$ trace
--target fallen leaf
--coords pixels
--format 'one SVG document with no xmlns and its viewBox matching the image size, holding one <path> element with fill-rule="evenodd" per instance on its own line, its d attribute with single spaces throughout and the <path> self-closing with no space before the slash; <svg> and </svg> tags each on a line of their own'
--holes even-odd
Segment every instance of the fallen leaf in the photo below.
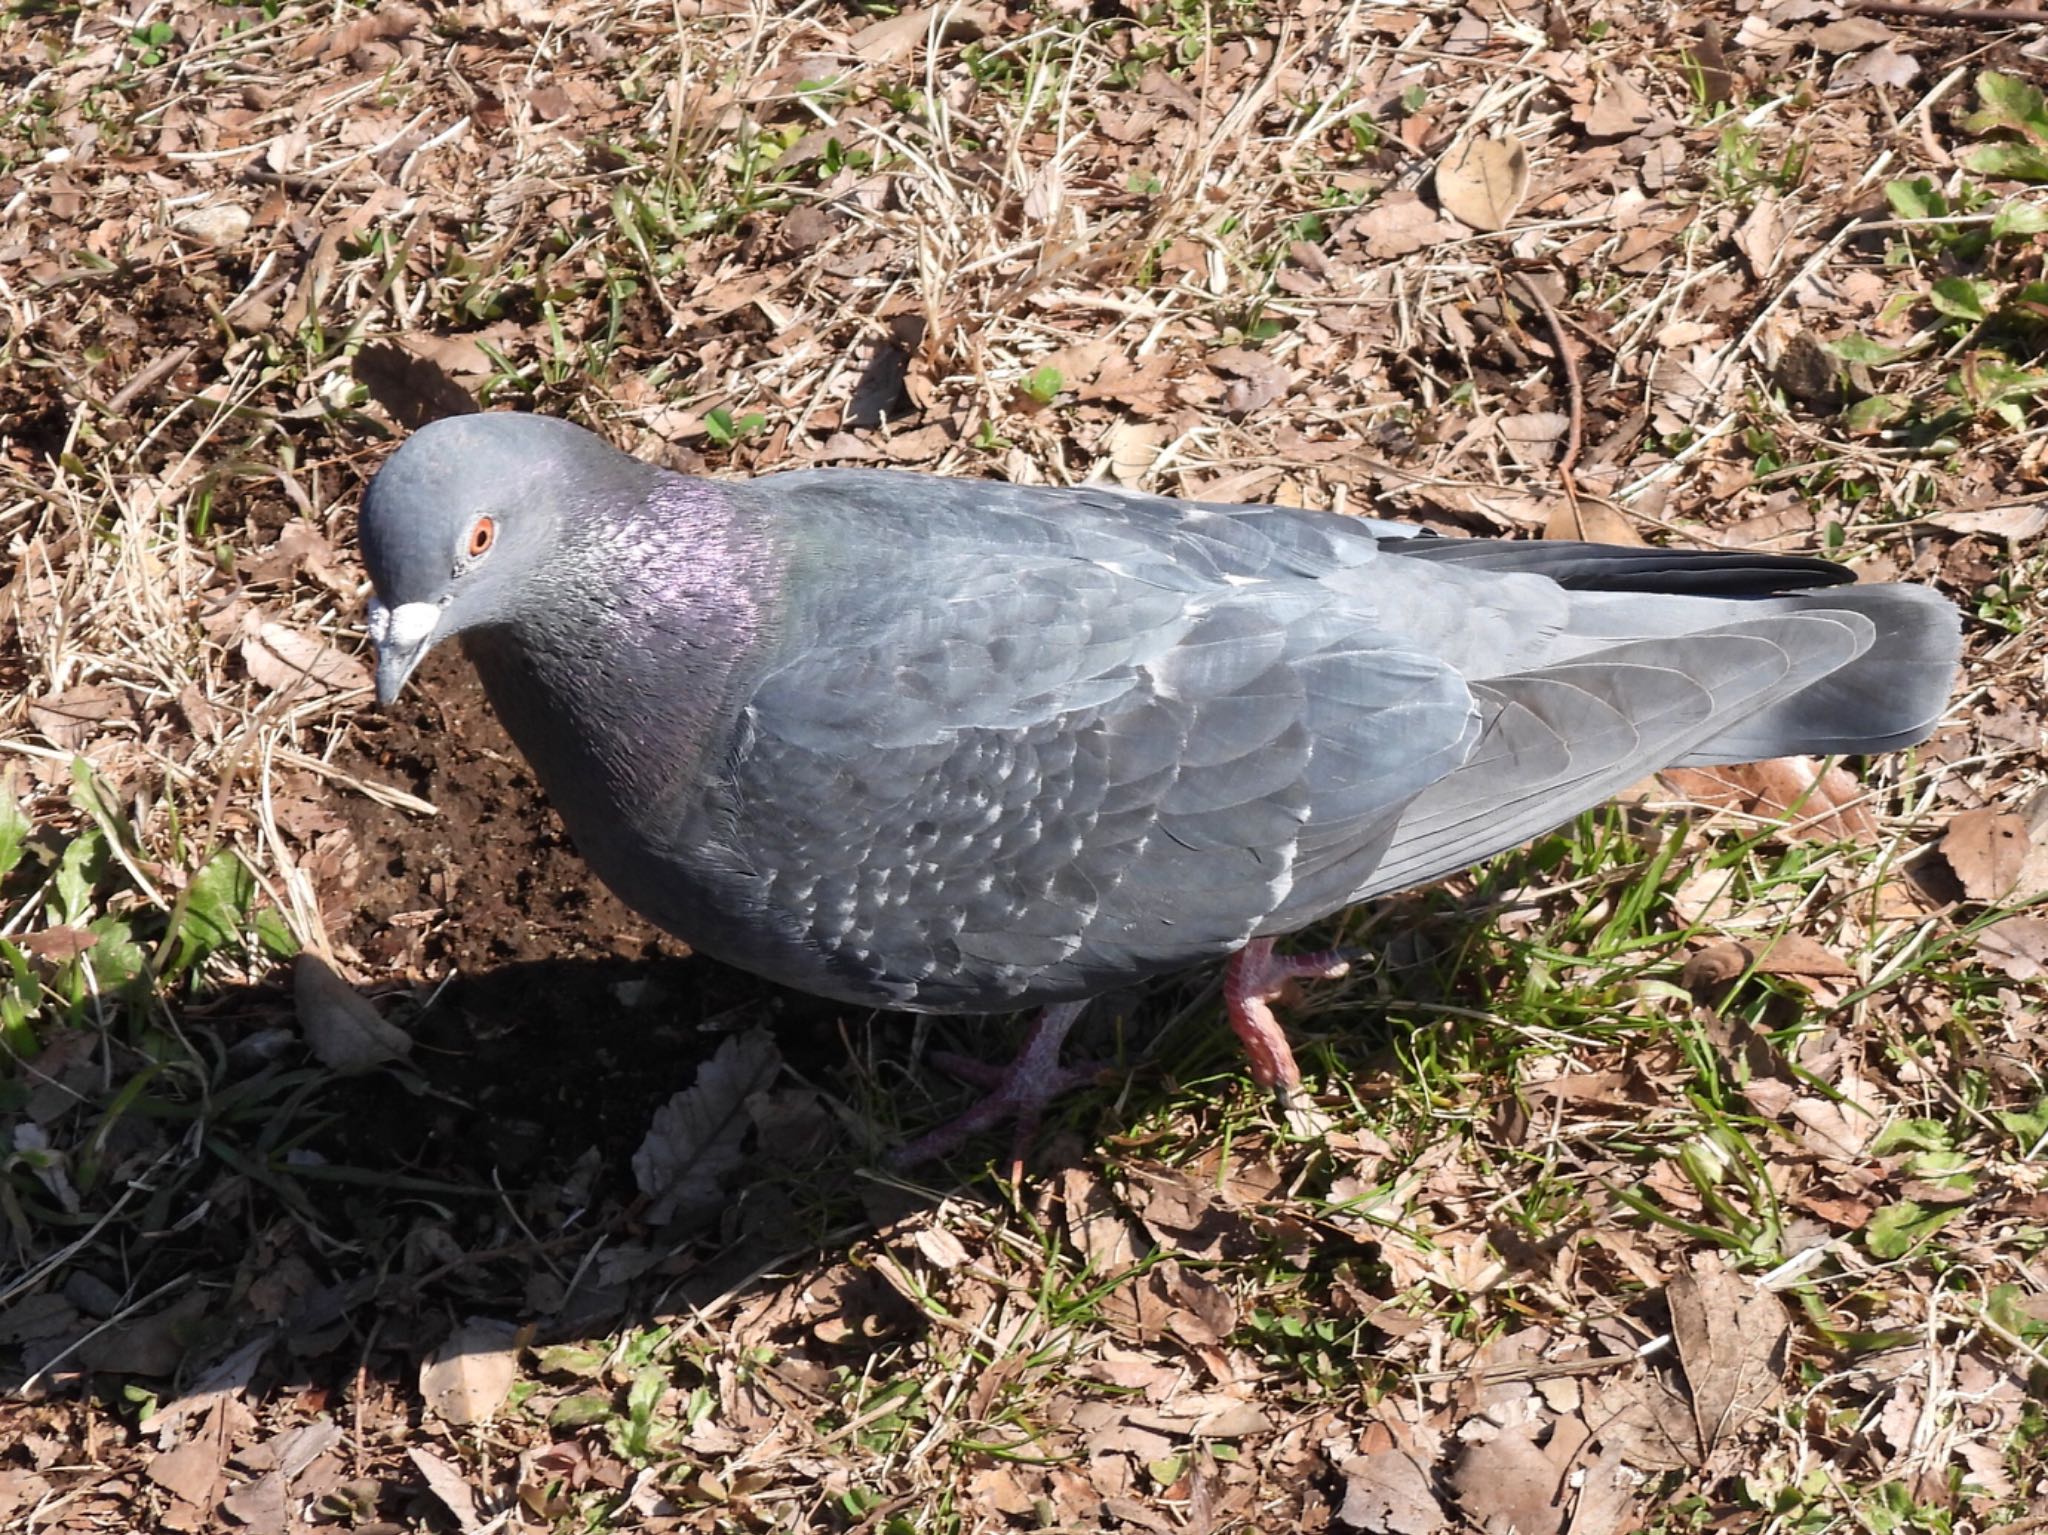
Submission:
<svg viewBox="0 0 2048 1535">
<path fill-rule="evenodd" d="M 1529 183 L 1529 164 L 1526 152 L 1518 139 L 1473 137 L 1452 148 L 1436 168 L 1434 182 L 1439 204 L 1452 216 L 1473 229 L 1490 232 L 1505 229 L 1525 198 Z"/>
<path fill-rule="evenodd" d="M 290 1525 L 289 1488 L 285 1478 L 279 1473 L 269 1472 L 241 1487 L 221 1502 L 221 1508 L 244 1529 L 255 1535 L 287 1535 Z"/>
<path fill-rule="evenodd" d="M 351 362 L 351 373 L 401 428 L 411 431 L 439 419 L 479 411 L 477 400 L 444 363 L 396 340 L 381 340 L 365 345 Z"/>
<path fill-rule="evenodd" d="M 18 940 L 19 946 L 40 959 L 53 964 L 60 964 L 92 949 L 99 941 L 100 935 L 89 929 L 60 925 L 24 934 Z"/>
<path fill-rule="evenodd" d="M 1639 546 L 1644 543 L 1632 522 L 1610 502 L 1581 493 L 1573 498 L 1560 497 L 1542 535 L 1547 539 Z"/>
<path fill-rule="evenodd" d="M 1404 1451 L 1391 1448 L 1352 1458 L 1340 1468 L 1345 1481 L 1344 1497 L 1337 1520 L 1355 1529 L 1389 1535 L 1431 1535 L 1447 1526 L 1446 1516 L 1433 1490 L 1429 1473 Z"/>
<path fill-rule="evenodd" d="M 424 1449 L 412 1448 L 407 1453 L 432 1493 L 455 1519 L 463 1535 L 475 1535 L 481 1526 L 475 1495 L 467 1480 L 457 1467 Z"/>
<path fill-rule="evenodd" d="M 1808 35 L 1809 40 L 1817 50 L 1833 53 L 1845 53 L 1890 42 L 1897 36 L 1889 27 L 1874 18 L 1862 16 L 1850 16 L 1812 28 Z"/>
<path fill-rule="evenodd" d="M 1110 355 L 1092 380 L 1081 383 L 1076 392 L 1078 401 L 1111 400 L 1123 405 L 1139 416 L 1157 417 L 1170 409 L 1169 395 L 1177 362 L 1177 353 L 1156 350 L 1133 361 L 1118 352 Z"/>
<path fill-rule="evenodd" d="M 1642 1527 L 1637 1514 L 1637 1489 L 1640 1479 L 1627 1474 L 1624 1469 L 1625 1462 L 1620 1450 L 1603 1446 L 1602 1453 L 1583 1473 L 1568 1535 L 1619 1535 Z"/>
<path fill-rule="evenodd" d="M 1939 847 L 1970 899 L 1980 902 L 1995 902 L 2015 889 L 2032 847 L 2027 818 L 1987 807 L 1958 813 L 1949 822 Z"/>
<path fill-rule="evenodd" d="M 1934 525 L 1955 533 L 2000 538 L 2011 544 L 2029 541 L 2048 529 L 2048 504 L 2015 504 L 1970 510 L 1940 512 L 1929 515 L 1925 520 Z"/>
<path fill-rule="evenodd" d="M 906 57 L 923 41 L 932 29 L 934 16 L 943 11 L 936 41 L 941 44 L 972 42 L 986 35 L 988 20 L 970 7 L 947 6 L 905 11 L 879 21 L 852 36 L 852 51 L 868 66 L 884 64 Z"/>
<path fill-rule="evenodd" d="M 1904 88 L 1921 74 L 1921 65 L 1914 56 L 1900 52 L 1894 45 L 1887 43 L 1846 61 L 1832 76 L 1833 91 L 1845 91 L 1876 85 L 1897 89 Z"/>
<path fill-rule="evenodd" d="M 1411 190 L 1390 191 L 1345 228 L 1362 240 L 1367 255 L 1378 260 L 1392 260 L 1461 236 L 1463 232 L 1456 223 L 1443 219 Z"/>
<path fill-rule="evenodd" d="M 1784 933 L 1770 939 L 1745 942 L 1726 940 L 1714 943 L 1690 956 L 1683 967 L 1680 984 L 1696 994 L 1727 983 L 1748 972 L 1796 977 L 1854 977 L 1857 973 L 1854 967 L 1813 940 L 1795 933 Z"/>
<path fill-rule="evenodd" d="M 1674 1341 L 1690 1392 L 1702 1466 L 1706 1464 L 1719 1444 L 1774 1402 L 1781 1392 L 1791 1328 L 1789 1318 L 1778 1298 L 1727 1267 L 1719 1253 L 1703 1252 L 1666 1287 Z"/>
<path fill-rule="evenodd" d="M 225 1449 L 216 1433 L 203 1432 L 171 1450 L 153 1455 L 146 1465 L 146 1473 L 151 1480 L 185 1501 L 203 1509 L 211 1507 L 221 1496 L 225 1488 Z"/>
<path fill-rule="evenodd" d="M 412 1037 L 383 1019 L 374 1007 L 319 957 L 309 952 L 299 954 L 293 965 L 294 999 L 298 1024 L 310 1050 L 321 1063 L 341 1075 L 356 1075 L 411 1054 Z"/>
<path fill-rule="evenodd" d="M 258 1444 L 237 1452 L 235 1462 L 246 1469 L 278 1472 L 288 1481 L 297 1477 L 318 1458 L 341 1441 L 344 1432 L 336 1422 L 323 1416 L 275 1434 Z"/>
<path fill-rule="evenodd" d="M 1472 1525 L 1486 1529 L 1512 1530 L 1515 1535 L 1556 1535 L 1565 1525 L 1567 1492 L 1562 1471 L 1533 1439 L 1533 1425 L 1517 1424 L 1466 1449 L 1449 1479 L 1460 1509 Z"/>
<path fill-rule="evenodd" d="M 1573 115 L 1591 139 L 1613 139 L 1631 136 L 1654 123 L 1658 114 L 1649 98 L 1624 77 L 1612 76 L 1589 104 L 1574 108 Z"/>
<path fill-rule="evenodd" d="M 278 691 L 294 688 L 316 691 L 367 692 L 372 688 L 372 676 L 365 664 L 354 656 L 315 637 L 274 621 L 262 622 L 242 640 L 241 654 L 252 678 L 262 686 Z"/>
<path fill-rule="evenodd" d="M 80 1349 L 76 1359 L 88 1368 L 109 1373 L 160 1376 L 172 1376 L 185 1359 L 189 1341 L 198 1334 L 207 1308 L 207 1295 L 195 1290 L 150 1315 L 134 1318 L 90 1338 Z"/>
<path fill-rule="evenodd" d="M 183 211 L 172 219 L 172 228 L 203 243 L 220 248 L 232 247 L 240 243 L 252 227 L 253 217 L 248 209 L 233 203 L 213 203 L 199 206 Z"/>
<path fill-rule="evenodd" d="M 487 1318 L 469 1318 L 421 1363 L 418 1386 L 430 1409 L 446 1423 L 467 1426 L 490 1422 L 503 1403 L 517 1377 L 518 1330 L 509 1323 Z"/>
<path fill-rule="evenodd" d="M 147 1435 L 163 1434 L 165 1448 L 189 1419 L 203 1413 L 210 1413 L 220 1404 L 245 1390 L 253 1378 L 256 1367 L 275 1339 L 271 1333 L 266 1333 L 243 1344 L 212 1367 L 190 1388 L 187 1394 L 161 1406 L 137 1424 L 138 1432 Z"/>
<path fill-rule="evenodd" d="M 1234 418 L 1240 418 L 1262 408 L 1284 395 L 1291 381 L 1288 371 L 1266 354 L 1246 348 L 1232 347 L 1213 353 L 1207 360 L 1212 370 L 1229 378 L 1224 394 L 1223 409 Z"/>
<path fill-rule="evenodd" d="M 639 1189 L 651 1200 L 646 1219 L 660 1224 L 685 1211 L 696 1212 L 716 1207 L 722 1200 L 724 1182 L 742 1167 L 741 1144 L 749 1122 L 745 1107 L 749 1097 L 770 1087 L 781 1066 L 781 1055 L 769 1031 L 754 1029 L 728 1037 L 700 1068 L 691 1087 L 675 1094 L 656 1114 L 632 1164 Z"/>
<path fill-rule="evenodd" d="M 291 49 L 291 57 L 300 60 L 316 58 L 330 60 L 342 58 L 376 41 L 401 38 L 426 25 L 427 15 L 410 4 L 387 4 L 368 14 L 358 16 L 347 24 L 313 31 L 301 38 Z"/>
<path fill-rule="evenodd" d="M 1988 926 L 1977 934 L 1976 956 L 1980 962 L 2024 983 L 2048 975 L 2048 918 L 2020 916 L 2008 918 Z"/>
<path fill-rule="evenodd" d="M 1104 432 L 1098 447 L 1107 455 L 1111 474 L 1119 483 L 1129 487 L 1138 487 L 1158 460 L 1161 448 L 1170 434 L 1162 423 L 1118 420 Z"/>
<path fill-rule="evenodd" d="M 1061 1175 L 1062 1202 L 1068 1239 L 1084 1259 L 1090 1272 L 1101 1277 L 1120 1273 L 1135 1264 L 1140 1254 L 1142 1238 L 1133 1222 L 1091 1172 L 1072 1166 Z"/>
<path fill-rule="evenodd" d="M 1822 770 L 1813 758 L 1801 756 L 1733 766 L 1665 769 L 1657 775 L 1673 792 L 1704 805 L 1789 820 L 1784 833 L 1795 840 L 1875 841 L 1879 832 L 1875 818 L 1862 799 L 1860 784 L 1838 764 Z"/>
<path fill-rule="evenodd" d="M 1764 278 L 1784 256 L 1787 228 L 1777 197 L 1767 194 L 1760 197 L 1752 210 L 1735 231 L 1734 242 L 1755 277 Z"/>
<path fill-rule="evenodd" d="M 1512 414 L 1499 417 L 1497 429 L 1517 461 L 1527 467 L 1536 467 L 1556 462 L 1563 451 L 1563 440 L 1569 427 L 1569 417 L 1563 413 L 1546 411 Z"/>
<path fill-rule="evenodd" d="M 67 752 L 76 752 L 113 725 L 127 723 L 133 719 L 130 701 L 124 690 L 88 683 L 28 704 L 28 719 L 52 744 Z"/>
</svg>

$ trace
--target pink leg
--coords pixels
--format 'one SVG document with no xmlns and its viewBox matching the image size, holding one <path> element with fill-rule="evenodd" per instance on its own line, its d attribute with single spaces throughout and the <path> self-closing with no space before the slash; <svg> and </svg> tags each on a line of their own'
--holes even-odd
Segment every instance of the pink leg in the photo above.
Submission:
<svg viewBox="0 0 2048 1535">
<path fill-rule="evenodd" d="M 1254 1081 L 1277 1092 L 1290 1117 L 1305 1112 L 1306 1100 L 1301 1090 L 1301 1075 L 1286 1037 L 1273 1011 L 1273 1003 L 1291 1000 L 1295 979 L 1336 979 L 1347 973 L 1353 956 L 1337 951 L 1295 956 L 1275 956 L 1272 939 L 1254 939 L 1229 960 L 1224 976 L 1224 996 L 1229 1023 L 1245 1047 Z"/>
<path fill-rule="evenodd" d="M 1046 1106 L 1062 1094 L 1097 1080 L 1099 1066 L 1061 1068 L 1059 1057 L 1064 1038 L 1087 1004 L 1072 1003 L 1049 1007 L 1039 1016 L 1016 1059 L 1000 1072 L 950 1056 L 935 1056 L 931 1059 L 991 1089 L 988 1096 L 961 1115 L 891 1153 L 887 1160 L 893 1168 L 908 1168 L 954 1152 L 965 1140 L 1006 1120 L 1014 1121 L 1011 1173 L 1018 1177 Z"/>
</svg>

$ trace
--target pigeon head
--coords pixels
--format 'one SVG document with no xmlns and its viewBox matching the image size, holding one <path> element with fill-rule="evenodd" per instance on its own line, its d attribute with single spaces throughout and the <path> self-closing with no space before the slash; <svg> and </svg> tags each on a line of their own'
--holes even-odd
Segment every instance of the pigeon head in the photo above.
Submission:
<svg viewBox="0 0 2048 1535">
<path fill-rule="evenodd" d="M 518 623 L 531 605 L 549 600 L 568 523 L 588 506 L 629 485 L 637 489 L 658 472 L 618 452 L 587 431 L 554 419 L 508 412 L 445 418 L 418 431 L 384 463 L 364 494 L 359 525 L 360 546 L 375 589 L 367 622 L 377 652 L 376 687 L 378 702 L 388 706 L 435 643 L 465 630 Z"/>
</svg>

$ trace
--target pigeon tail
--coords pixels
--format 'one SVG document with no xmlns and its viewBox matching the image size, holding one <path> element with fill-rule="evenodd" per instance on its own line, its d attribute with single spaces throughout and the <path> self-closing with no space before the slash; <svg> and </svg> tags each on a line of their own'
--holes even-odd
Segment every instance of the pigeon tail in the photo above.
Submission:
<svg viewBox="0 0 2048 1535">
<path fill-rule="evenodd" d="M 1772 599 L 1759 605 L 1781 610 L 1853 612 L 1868 620 L 1874 631 L 1870 644 L 1854 659 L 1789 697 L 1771 703 L 1700 744 L 1677 765 L 1696 766 L 1734 764 L 1792 755 L 1847 755 L 1885 752 L 1914 745 L 1930 736 L 1948 703 L 1961 651 L 1960 617 L 1955 607 L 1929 588 L 1902 585 L 1842 587 L 1809 596 Z"/>
</svg>

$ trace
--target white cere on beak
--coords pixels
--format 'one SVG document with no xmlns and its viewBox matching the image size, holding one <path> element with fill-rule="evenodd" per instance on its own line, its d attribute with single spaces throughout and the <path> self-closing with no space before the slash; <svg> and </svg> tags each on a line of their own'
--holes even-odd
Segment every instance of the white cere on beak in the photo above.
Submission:
<svg viewBox="0 0 2048 1535">
<path fill-rule="evenodd" d="M 442 610 L 439 604 L 420 602 L 405 603 L 389 609 L 374 597 L 369 604 L 367 623 L 370 638 L 379 649 L 390 649 L 403 653 L 416 649 L 428 640 L 440 621 Z"/>
</svg>

